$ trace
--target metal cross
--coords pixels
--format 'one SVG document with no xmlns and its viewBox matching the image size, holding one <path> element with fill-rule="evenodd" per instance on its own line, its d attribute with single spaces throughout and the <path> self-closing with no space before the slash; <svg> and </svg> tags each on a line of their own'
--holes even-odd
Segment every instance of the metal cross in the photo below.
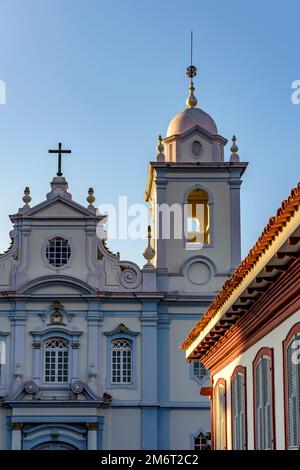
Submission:
<svg viewBox="0 0 300 470">
<path fill-rule="evenodd" d="M 48 152 L 49 153 L 54 154 L 58 154 L 58 169 L 57 176 L 62 176 L 61 166 L 62 160 L 61 161 L 62 154 L 70 154 L 71 152 L 71 150 L 64 150 L 62 149 L 62 145 L 60 142 L 58 145 L 58 149 L 54 150 L 49 149 Z"/>
<path fill-rule="evenodd" d="M 191 61 L 191 65 L 188 67 L 187 68 L 186 73 L 188 77 L 192 80 L 197 74 L 197 69 L 193 64 L 193 31 L 191 31 L 191 41 L 190 45 Z"/>
</svg>

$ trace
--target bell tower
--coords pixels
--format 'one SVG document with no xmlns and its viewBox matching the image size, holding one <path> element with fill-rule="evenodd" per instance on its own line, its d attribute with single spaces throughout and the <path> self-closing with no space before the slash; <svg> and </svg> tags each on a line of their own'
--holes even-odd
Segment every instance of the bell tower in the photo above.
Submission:
<svg viewBox="0 0 300 470">
<path fill-rule="evenodd" d="M 196 67 L 192 64 L 186 69 L 189 80 L 189 95 L 186 101 L 187 107 L 176 115 L 169 124 L 165 138 L 159 137 L 156 161 L 150 162 L 148 169 L 148 178 L 144 199 L 150 203 L 153 243 L 156 254 L 155 265 L 158 271 L 158 284 L 160 289 L 169 292 L 193 292 L 215 294 L 240 262 L 241 252 L 240 209 L 240 194 L 241 178 L 247 166 L 246 162 L 240 162 L 235 135 L 229 160 L 225 162 L 224 149 L 228 141 L 218 133 L 217 126 L 212 117 L 197 106 L 194 82 L 197 72 Z"/>
</svg>

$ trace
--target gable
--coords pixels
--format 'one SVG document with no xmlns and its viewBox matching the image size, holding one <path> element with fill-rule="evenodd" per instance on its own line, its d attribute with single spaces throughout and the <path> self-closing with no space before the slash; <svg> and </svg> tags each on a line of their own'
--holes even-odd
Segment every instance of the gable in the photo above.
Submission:
<svg viewBox="0 0 300 470">
<path fill-rule="evenodd" d="M 71 200 L 58 196 L 52 199 L 49 199 L 31 208 L 25 212 L 16 214 L 10 216 L 12 222 L 20 218 L 28 219 L 53 218 L 72 218 L 97 219 L 97 220 L 101 219 L 101 216 L 97 214 L 97 209 L 90 210 Z"/>
<path fill-rule="evenodd" d="M 81 218 L 86 215 L 67 204 L 61 201 L 56 201 L 48 206 L 39 210 L 33 214 L 32 214 L 34 218 L 55 217 L 65 217 L 63 218 L 72 217 Z"/>
</svg>

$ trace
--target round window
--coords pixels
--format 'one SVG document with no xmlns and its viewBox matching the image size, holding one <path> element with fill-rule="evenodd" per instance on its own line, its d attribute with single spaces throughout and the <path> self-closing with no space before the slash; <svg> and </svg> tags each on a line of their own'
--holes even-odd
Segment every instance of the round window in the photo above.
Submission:
<svg viewBox="0 0 300 470">
<path fill-rule="evenodd" d="M 194 157 L 199 157 L 201 153 L 202 149 L 201 143 L 197 141 L 194 141 L 192 144 L 192 152 Z"/>
<path fill-rule="evenodd" d="M 68 240 L 61 237 L 56 237 L 49 240 L 47 245 L 46 252 L 46 257 L 49 263 L 53 266 L 58 268 L 63 266 L 67 264 L 70 258 L 71 254 L 71 249 Z"/>
</svg>

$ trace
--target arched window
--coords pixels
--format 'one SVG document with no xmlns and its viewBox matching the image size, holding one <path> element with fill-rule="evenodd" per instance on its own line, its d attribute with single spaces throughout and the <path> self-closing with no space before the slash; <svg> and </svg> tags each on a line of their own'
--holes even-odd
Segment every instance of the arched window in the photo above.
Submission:
<svg viewBox="0 0 300 470">
<path fill-rule="evenodd" d="M 300 449 L 300 358 L 299 354 L 300 350 L 300 322 L 292 328 L 283 344 L 284 362 L 284 384 L 285 398 L 286 440 L 286 449 Z"/>
<path fill-rule="evenodd" d="M 52 338 L 44 342 L 44 382 L 49 383 L 64 383 L 68 382 L 69 378 L 69 342 L 61 338 Z"/>
<path fill-rule="evenodd" d="M 247 442 L 246 435 L 247 437 L 246 408 L 246 370 L 243 366 L 238 366 L 233 373 L 232 377 L 231 388 L 231 398 L 232 408 L 231 412 L 232 420 L 232 444 L 233 450 L 243 450 L 247 448 Z"/>
<path fill-rule="evenodd" d="M 111 380 L 112 384 L 132 384 L 132 365 L 133 359 L 132 355 L 133 349 L 132 341 L 128 339 L 123 338 L 119 338 L 111 341 L 111 373 L 112 375 Z"/>
<path fill-rule="evenodd" d="M 190 192 L 187 199 L 187 203 L 185 209 L 185 214 L 186 220 L 185 222 L 186 240 L 188 244 L 210 244 L 210 225 L 209 202 L 209 198 L 207 193 L 205 190 L 198 188 L 200 189 L 195 189 Z"/>
<path fill-rule="evenodd" d="M 226 411 L 226 381 L 223 379 L 219 379 L 214 389 L 213 400 L 213 412 L 214 434 L 214 450 L 223 450 L 227 448 L 227 437 L 226 428 L 227 424 L 226 419 L 227 414 Z"/>
<path fill-rule="evenodd" d="M 255 448 L 259 450 L 271 450 L 275 448 L 274 409 L 273 370 L 273 350 L 269 348 L 262 348 L 258 353 L 253 364 L 254 370 L 254 412 L 255 434 Z"/>
</svg>

